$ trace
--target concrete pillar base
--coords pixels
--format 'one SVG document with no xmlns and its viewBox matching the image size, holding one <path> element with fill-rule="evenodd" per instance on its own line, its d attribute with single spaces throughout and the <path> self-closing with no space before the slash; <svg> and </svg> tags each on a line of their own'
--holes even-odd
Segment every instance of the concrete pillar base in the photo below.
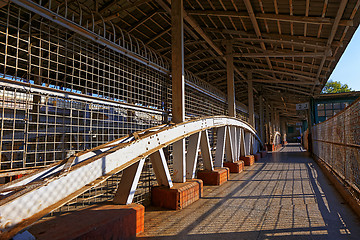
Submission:
<svg viewBox="0 0 360 240">
<path fill-rule="evenodd" d="M 203 180 L 204 184 L 207 185 L 220 185 L 224 183 L 228 180 L 229 174 L 229 168 L 225 167 L 221 168 L 216 168 L 212 171 L 206 170 L 201 170 L 197 172 L 197 178 Z"/>
<path fill-rule="evenodd" d="M 250 166 L 254 164 L 255 163 L 255 159 L 254 155 L 246 155 L 248 156 L 244 156 L 240 158 L 240 159 L 244 161 L 245 165 L 246 166 Z"/>
<path fill-rule="evenodd" d="M 244 169 L 244 161 L 240 160 L 239 161 L 233 162 L 224 162 L 223 166 L 229 168 L 231 174 L 232 173 L 239 173 L 243 171 Z"/>
<path fill-rule="evenodd" d="M 203 181 L 199 179 L 193 179 L 183 183 L 174 183 L 172 188 L 165 186 L 156 186 L 152 188 L 152 205 L 168 209 L 179 210 L 184 208 L 196 201 L 202 196 L 203 192 Z"/>
<path fill-rule="evenodd" d="M 130 239 L 135 238 L 137 234 L 144 231 L 144 215 L 145 207 L 139 204 L 120 205 L 106 204 L 98 204 L 66 215 L 58 216 L 49 219 L 45 221 L 41 221 L 33 225 L 28 231 L 38 240 L 46 240 L 50 239 L 54 240 L 67 239 L 98 239 L 102 240 L 113 239 Z"/>
</svg>

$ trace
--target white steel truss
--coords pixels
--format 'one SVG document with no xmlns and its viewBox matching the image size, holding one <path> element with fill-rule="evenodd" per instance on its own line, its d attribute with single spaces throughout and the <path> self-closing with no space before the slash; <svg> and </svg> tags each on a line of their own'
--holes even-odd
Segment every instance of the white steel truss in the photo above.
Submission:
<svg viewBox="0 0 360 240">
<path fill-rule="evenodd" d="M 172 186 L 172 181 L 162 148 L 185 138 L 189 137 L 190 142 L 187 154 L 187 178 L 194 178 L 198 153 L 200 148 L 205 170 L 213 170 L 213 163 L 207 129 L 218 128 L 218 138 L 215 161 L 216 168 L 223 165 L 225 148 L 226 150 L 227 161 L 235 161 L 244 148 L 244 131 L 245 133 L 245 143 L 247 152 L 253 150 L 255 140 L 260 141 L 255 130 L 247 123 L 239 119 L 223 116 L 215 116 L 197 119 L 177 124 L 163 125 L 138 132 L 102 145 L 95 148 L 77 153 L 67 159 L 7 184 L 0 187 L 1 198 L 0 205 L 0 229 L 4 238 L 11 237 L 17 232 L 91 188 L 103 182 L 117 172 L 123 171 L 123 176 L 119 183 L 118 189 L 113 202 L 119 204 L 127 204 L 131 203 L 139 180 L 140 174 L 145 158 L 149 156 L 154 166 L 154 171 L 159 185 Z"/>
</svg>

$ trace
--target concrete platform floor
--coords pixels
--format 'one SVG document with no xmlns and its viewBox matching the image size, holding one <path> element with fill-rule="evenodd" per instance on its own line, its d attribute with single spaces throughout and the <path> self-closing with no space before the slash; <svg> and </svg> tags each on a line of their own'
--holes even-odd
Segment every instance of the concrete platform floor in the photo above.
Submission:
<svg viewBox="0 0 360 240">
<path fill-rule="evenodd" d="M 267 157 L 260 160 L 240 174 L 231 174 L 230 181 L 219 187 L 205 186 L 204 191 L 204 197 L 193 204 L 180 211 L 174 211 L 152 208 L 147 208 L 145 216 L 145 232 L 137 238 L 140 239 L 272 239 L 360 239 L 360 220 L 345 203 L 311 158 L 296 144 L 289 144 L 278 152 L 268 153 Z"/>
</svg>

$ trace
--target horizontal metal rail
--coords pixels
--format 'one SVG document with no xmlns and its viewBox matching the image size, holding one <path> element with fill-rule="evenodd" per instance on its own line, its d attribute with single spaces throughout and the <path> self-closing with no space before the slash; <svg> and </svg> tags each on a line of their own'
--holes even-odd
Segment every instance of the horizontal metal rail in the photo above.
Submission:
<svg viewBox="0 0 360 240">
<path fill-rule="evenodd" d="M 313 141 L 314 141 L 330 144 L 337 145 L 347 147 L 357 148 L 360 149 L 360 145 L 354 144 L 348 144 L 344 143 L 336 142 L 321 140 L 314 139 Z"/>
<path fill-rule="evenodd" d="M 4 78 L 0 78 L 1 86 L 9 87 L 17 89 L 20 89 L 31 92 L 44 94 L 48 94 L 51 96 L 56 96 L 64 98 L 69 99 L 79 100 L 99 104 L 105 104 L 110 106 L 128 108 L 126 109 L 139 110 L 146 112 L 160 114 L 164 114 L 164 111 L 160 109 L 154 109 L 142 106 L 136 106 L 133 104 L 129 104 L 124 102 L 120 102 L 108 99 L 104 99 L 87 95 L 69 92 L 52 88 L 37 85 L 18 81 L 9 80 Z"/>
<path fill-rule="evenodd" d="M 254 144 L 255 137 L 260 142 L 255 130 L 247 123 L 241 120 L 224 116 L 215 116 L 197 119 L 178 124 L 163 125 L 134 133 L 125 137 L 106 143 L 95 148 L 77 153 L 69 158 L 14 181 L 0 187 L 1 198 L 0 209 L 1 216 L 0 221 L 1 238 L 9 238 L 22 229 L 28 226 L 43 216 L 60 207 L 91 188 L 103 182 L 111 176 L 136 164 L 140 165 L 147 156 L 160 152 L 158 159 L 163 158 L 162 148 L 197 133 L 214 128 L 230 128 L 227 131 L 233 140 L 230 145 L 239 147 L 232 152 L 240 153 L 240 147 L 234 140 L 240 137 L 236 133 L 242 133 L 250 144 Z M 165 181 L 170 181 L 167 166 L 164 166 Z M 248 150 L 252 147 L 249 143 Z M 236 132 L 236 128 L 242 130 Z"/>
</svg>

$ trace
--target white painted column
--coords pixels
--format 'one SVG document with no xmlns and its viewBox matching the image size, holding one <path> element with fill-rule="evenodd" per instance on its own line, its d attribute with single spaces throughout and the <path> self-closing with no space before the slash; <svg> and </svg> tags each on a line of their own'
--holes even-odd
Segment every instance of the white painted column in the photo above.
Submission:
<svg viewBox="0 0 360 240">
<path fill-rule="evenodd" d="M 185 95 L 184 72 L 184 59 L 183 36 L 183 0 L 176 0 L 171 3 L 172 31 L 172 44 L 171 42 L 172 50 L 172 121 L 175 123 L 179 123 L 185 121 Z M 173 167 L 174 167 L 173 180 L 175 182 L 185 182 L 186 180 L 185 146 L 185 139 L 183 139 L 173 144 L 173 158 L 174 162 Z"/>
<path fill-rule="evenodd" d="M 229 116 L 234 117 L 236 117 L 236 113 L 235 96 L 234 76 L 234 72 L 233 55 L 232 56 L 233 50 L 232 43 L 228 42 L 226 46 L 226 58 L 227 66 L 226 64 L 227 76 L 227 85 L 228 105 L 228 112 Z"/>
</svg>

